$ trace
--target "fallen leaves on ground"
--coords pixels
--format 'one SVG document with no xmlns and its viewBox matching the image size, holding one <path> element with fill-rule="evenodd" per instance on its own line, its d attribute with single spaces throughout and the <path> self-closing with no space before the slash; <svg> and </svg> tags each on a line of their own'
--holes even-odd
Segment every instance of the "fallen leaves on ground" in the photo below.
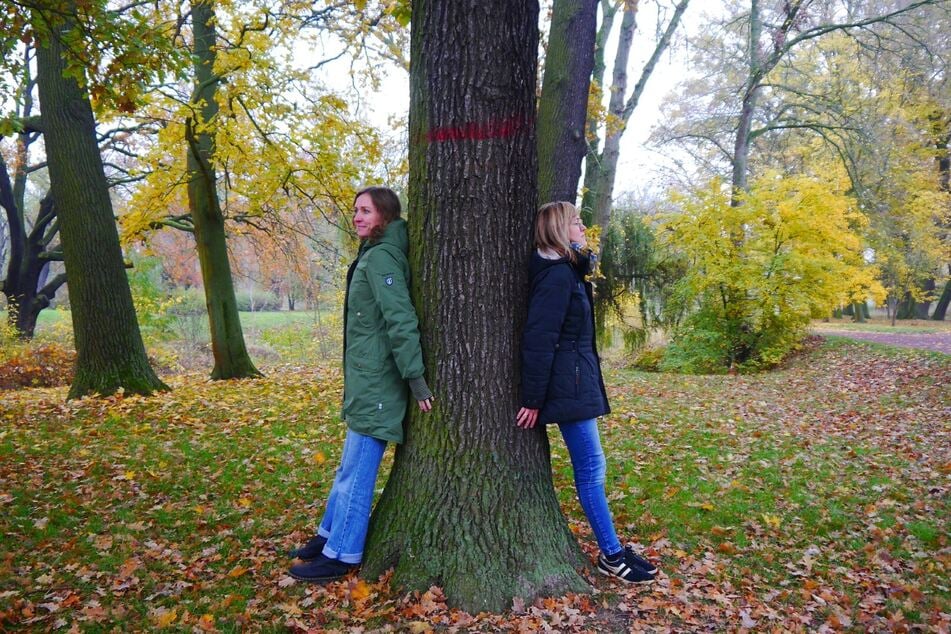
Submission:
<svg viewBox="0 0 951 634">
<path fill-rule="evenodd" d="M 339 422 L 340 374 L 335 369 L 283 367 L 256 381 L 212 382 L 191 374 L 169 378 L 174 391 L 150 398 L 117 396 L 64 402 L 65 387 L 3 392 L 0 413 L 0 628 L 229 631 L 238 630 L 455 632 L 464 631 L 947 631 L 951 625 L 949 598 L 948 478 L 951 473 L 951 365 L 947 357 L 838 343 L 813 346 L 780 370 L 757 376 L 686 377 L 615 370 L 607 374 L 614 412 L 602 423 L 602 440 L 608 458 L 611 504 L 620 533 L 662 567 L 654 585 L 629 587 L 586 570 L 592 593 L 531 600 L 517 597 L 506 614 L 469 614 L 449 607 L 439 587 L 409 594 L 392 587 L 389 576 L 376 580 L 351 577 L 322 587 L 303 584 L 287 576 L 288 550 L 306 541 L 321 512 L 339 456 L 345 427 Z M 598 551 L 573 492 L 568 454 L 553 433 L 553 466 L 556 485 L 572 530 L 593 562 Z"/>
</svg>

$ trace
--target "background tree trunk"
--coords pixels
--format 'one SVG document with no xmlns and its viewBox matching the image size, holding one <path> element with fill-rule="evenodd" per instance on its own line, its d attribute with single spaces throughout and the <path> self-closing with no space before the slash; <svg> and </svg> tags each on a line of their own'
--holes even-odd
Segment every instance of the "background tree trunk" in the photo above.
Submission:
<svg viewBox="0 0 951 634">
<path fill-rule="evenodd" d="M 553 11 L 537 123 L 538 151 L 538 201 L 545 202 L 562 200 L 573 203 L 577 200 L 582 161 L 587 150 L 585 135 L 589 91 L 594 58 L 598 0 L 554 0 Z"/>
<path fill-rule="evenodd" d="M 213 123 L 219 113 L 216 98 L 218 79 L 214 74 L 216 34 L 212 1 L 192 2 L 192 18 L 194 39 L 195 85 L 191 118 L 186 122 L 187 162 L 189 175 L 188 190 L 189 203 L 205 293 L 215 365 L 211 375 L 214 380 L 257 376 L 261 375 L 249 357 L 243 337 L 228 256 L 223 215 L 217 192 L 217 178 L 213 160 L 215 148 Z"/>
<path fill-rule="evenodd" d="M 58 275 L 48 284 L 49 261 L 62 259 L 62 248 L 57 242 L 51 245 L 58 234 L 58 223 L 51 193 L 42 199 L 37 217 L 29 233 L 26 212 L 26 190 L 30 146 L 39 139 L 40 135 L 33 113 L 33 91 L 36 79 L 32 76 L 30 63 L 26 63 L 20 89 L 23 103 L 17 104 L 21 121 L 30 121 L 18 135 L 15 154 L 12 178 L 5 159 L 0 155 L 0 204 L 7 220 L 10 246 L 6 275 L 1 286 L 7 301 L 7 321 L 21 339 L 32 339 L 38 314 L 49 305 L 59 287 L 65 283 L 65 275 Z M 23 56 L 28 60 L 31 56 L 29 47 Z M 5 260 L 0 252 L 0 264 Z"/>
<path fill-rule="evenodd" d="M 951 302 L 951 280 L 948 280 L 945 285 L 942 293 L 936 305 L 931 318 L 933 320 L 941 321 L 945 320 L 948 307 Z"/>
<path fill-rule="evenodd" d="M 363 573 L 372 577 L 395 565 L 395 584 L 418 589 L 441 585 L 449 602 L 472 612 L 505 610 L 515 596 L 557 595 L 588 588 L 576 569 L 586 562 L 561 513 L 552 485 L 548 443 L 544 428 L 527 431 L 516 428 L 518 333 L 525 311 L 532 221 L 536 205 L 534 111 L 538 5 L 533 1 L 495 0 L 477 3 L 450 0 L 432 3 L 424 0 L 413 4 L 411 62 L 409 216 L 416 305 L 419 312 L 429 379 L 437 398 L 434 412 L 409 416 L 405 444 L 399 447 L 388 483 L 372 517 Z"/>
<path fill-rule="evenodd" d="M 600 123 L 595 113 L 589 113 L 586 130 L 586 139 L 588 146 L 586 157 L 584 176 L 584 184 L 581 208 L 581 217 L 586 225 L 590 226 L 594 225 L 594 201 L 597 193 L 601 175 L 601 162 L 599 128 Z M 606 44 L 612 30 L 614 21 L 619 5 L 612 0 L 601 0 L 601 23 L 597 32 L 595 43 L 594 63 L 590 85 L 600 91 L 603 87 L 606 65 L 604 60 Z"/>
<path fill-rule="evenodd" d="M 585 210 L 590 210 L 589 221 L 606 229 L 611 219 L 613 193 L 619 159 L 621 138 L 660 57 L 670 44 L 690 0 L 680 0 L 667 26 L 656 42 L 655 49 L 643 68 L 631 94 L 627 95 L 627 69 L 636 26 L 638 2 L 625 3 L 617 50 L 615 55 L 608 111 L 609 119 L 605 126 L 605 142 L 603 151 L 597 155 L 597 139 L 591 145 L 586 166 L 585 181 L 586 192 L 582 205 Z M 604 66 L 603 55 L 603 38 L 599 31 L 595 68 L 595 81 L 600 83 L 603 79 Z M 605 12 L 605 24 L 609 30 L 615 14 Z"/>
<path fill-rule="evenodd" d="M 915 303 L 915 318 L 924 320 L 928 319 L 931 301 L 931 298 Z M 926 297 L 932 297 L 936 287 L 936 282 L 934 278 L 930 278 L 922 282 L 921 289 L 925 294 Z"/>
<path fill-rule="evenodd" d="M 150 367 L 141 337 L 125 270 L 107 184 L 97 143 L 94 118 L 87 93 L 74 78 L 65 76 L 66 69 L 61 34 L 72 25 L 68 21 L 62 27 L 53 29 L 46 43 L 37 50 L 38 83 L 46 150 L 53 196 L 57 206 L 66 268 L 69 276 L 72 320 L 77 357 L 75 377 L 68 396 L 73 398 L 92 393 L 110 394 L 121 388 L 130 393 L 149 394 L 158 389 L 167 389 Z M 75 11 L 75 5 L 67 2 L 66 16 Z M 48 16 L 36 17 L 44 22 Z"/>
</svg>

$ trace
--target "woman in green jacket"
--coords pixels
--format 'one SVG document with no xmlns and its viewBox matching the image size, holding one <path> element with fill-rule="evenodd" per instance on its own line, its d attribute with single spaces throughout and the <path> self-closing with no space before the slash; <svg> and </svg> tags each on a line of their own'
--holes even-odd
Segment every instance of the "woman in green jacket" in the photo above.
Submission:
<svg viewBox="0 0 951 634">
<path fill-rule="evenodd" d="M 405 221 L 400 218 L 400 201 L 393 191 L 384 187 L 369 187 L 360 191 L 355 198 L 353 224 L 361 241 L 358 256 L 348 270 L 344 317 L 344 398 L 342 414 L 348 428 L 340 464 L 316 536 L 292 554 L 305 562 L 291 566 L 290 575 L 300 580 L 323 583 L 342 577 L 361 563 L 378 468 L 388 441 L 399 443 L 404 439 L 402 425 L 410 392 L 423 413 L 431 410 L 433 397 L 425 381 L 417 318 L 409 293 L 408 240 Z"/>
</svg>

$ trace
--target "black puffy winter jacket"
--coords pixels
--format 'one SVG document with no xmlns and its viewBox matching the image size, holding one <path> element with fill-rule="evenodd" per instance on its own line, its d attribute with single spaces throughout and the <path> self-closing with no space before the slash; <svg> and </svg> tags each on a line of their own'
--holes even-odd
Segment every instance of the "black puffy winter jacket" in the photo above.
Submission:
<svg viewBox="0 0 951 634">
<path fill-rule="evenodd" d="M 538 421 L 544 424 L 579 421 L 598 417 L 610 412 L 595 344 L 591 284 L 583 279 L 589 268 L 589 257 L 579 253 L 574 264 L 566 257 L 554 260 L 544 258 L 535 251 L 532 255 L 530 266 L 531 287 L 528 314 L 521 342 L 521 377 L 522 407 L 540 409 Z"/>
</svg>

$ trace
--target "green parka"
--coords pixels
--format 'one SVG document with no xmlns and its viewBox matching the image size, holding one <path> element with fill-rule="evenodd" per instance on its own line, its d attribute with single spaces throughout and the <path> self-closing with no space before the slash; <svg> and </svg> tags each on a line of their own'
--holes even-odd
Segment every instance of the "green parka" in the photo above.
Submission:
<svg viewBox="0 0 951 634">
<path fill-rule="evenodd" d="M 403 421 L 408 401 L 408 381 L 412 385 L 415 398 L 422 400 L 431 396 L 423 378 L 424 368 L 416 313 L 409 294 L 409 266 L 407 258 L 408 240 L 405 220 L 397 219 L 388 224 L 382 237 L 376 241 L 367 240 L 362 243 L 357 258 L 348 271 L 344 317 L 345 329 L 344 352 L 344 391 L 343 416 L 349 428 L 359 433 L 383 440 L 399 443 L 403 441 Z"/>
</svg>

